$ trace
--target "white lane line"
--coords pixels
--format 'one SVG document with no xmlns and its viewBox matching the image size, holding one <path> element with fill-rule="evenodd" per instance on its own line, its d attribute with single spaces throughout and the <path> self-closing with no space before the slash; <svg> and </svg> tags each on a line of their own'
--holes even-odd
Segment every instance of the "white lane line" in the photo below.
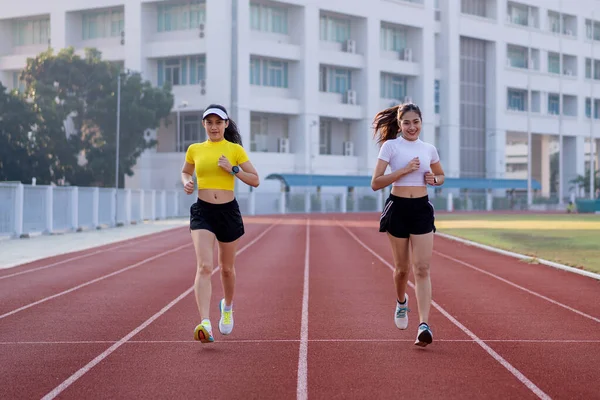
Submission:
<svg viewBox="0 0 600 400">
<path fill-rule="evenodd" d="M 42 400 L 48 400 L 53 399 L 75 382 L 99 363 L 106 358 L 130 339 L 148 326 L 193 291 L 194 287 L 192 286 L 167 305 L 162 309 L 121 339 L 91 361 L 68 378 L 43 397 Z M 237 251 L 236 255 L 239 255 L 259 240 L 277 224 L 277 222 L 270 226 L 264 231 L 244 247 Z M 221 269 L 217 266 L 213 271 L 213 275 Z"/>
<path fill-rule="evenodd" d="M 132 246 L 144 243 L 153 240 L 162 238 L 164 232 L 161 232 L 153 236 L 135 241 L 135 238 L 133 238 L 134 242 L 130 242 L 116 246 L 94 251 L 94 252 L 76 256 L 47 265 L 34 268 L 23 271 L 18 272 L 8 275 L 0 276 L 0 280 L 22 275 L 33 272 L 53 267 L 92 256 L 119 249 L 125 247 Z M 106 246 L 111 246 L 111 244 L 107 244 Z M 167 232 L 170 234 L 173 232 Z"/>
<path fill-rule="evenodd" d="M 305 251 L 304 276 L 304 280 L 302 304 L 301 325 L 301 329 L 298 364 L 297 387 L 297 400 L 304 400 L 308 398 L 307 385 L 307 376 L 308 334 L 308 317 L 309 295 L 309 276 L 310 232 L 310 220 L 306 219 L 306 226 Z"/>
<path fill-rule="evenodd" d="M 550 399 L 550 396 L 545 393 L 523 374 L 490 347 L 482 340 L 452 316 L 434 301 L 432 301 L 432 305 L 456 326 L 471 338 L 491 356 L 511 373 L 529 389 L 541 399 L 545 400 Z M 338 222 L 339 225 L 358 243 L 377 258 L 385 265 L 393 271 L 394 267 L 388 262 L 363 242 L 346 227 Z M 407 283 L 414 289 L 414 284 L 410 281 Z"/>
<path fill-rule="evenodd" d="M 480 339 L 485 342 L 504 343 L 528 343 L 581 344 L 600 343 L 600 340 L 576 339 L 505 339 Z M 35 341 L 13 342 L 0 342 L 0 344 L 5 346 L 14 345 L 24 346 L 25 345 L 77 345 L 114 344 L 114 341 Z M 310 339 L 306 342 L 333 343 L 392 343 L 396 342 L 407 343 L 411 343 L 415 341 L 411 339 L 383 339 Z M 260 343 L 268 344 L 277 343 L 300 343 L 300 339 L 240 339 L 236 340 L 223 340 L 218 343 L 223 344 L 229 344 Z M 194 340 L 130 340 L 124 343 L 128 345 L 135 344 L 197 344 L 198 342 Z M 477 344 L 476 340 L 470 339 L 436 339 L 436 342 L 457 343 L 470 343 Z"/>
<path fill-rule="evenodd" d="M 132 269 L 177 251 L 181 250 L 186 247 L 191 246 L 191 244 L 186 244 L 173 249 L 163 252 L 121 269 L 95 279 L 86 282 L 56 294 L 44 298 L 37 301 L 21 307 L 4 314 L 0 315 L 0 320 L 7 317 L 35 306 L 56 298 L 70 293 L 92 284 Z"/>
<path fill-rule="evenodd" d="M 575 313 L 582 316 L 592 320 L 600 323 L 600 319 L 590 315 L 571 307 L 526 288 L 512 282 L 506 279 L 468 263 L 445 254 L 441 253 L 438 251 L 433 251 L 440 256 L 462 265 L 487 275 L 521 290 L 545 300 L 551 303 L 559 306 Z"/>
</svg>

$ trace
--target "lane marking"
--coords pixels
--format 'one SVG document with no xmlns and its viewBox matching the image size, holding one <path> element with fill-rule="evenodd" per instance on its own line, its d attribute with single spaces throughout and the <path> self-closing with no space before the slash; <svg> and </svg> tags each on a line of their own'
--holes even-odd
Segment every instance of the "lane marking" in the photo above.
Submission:
<svg viewBox="0 0 600 400">
<path fill-rule="evenodd" d="M 95 366 L 119 348 L 131 338 L 136 335 L 165 313 L 194 290 L 194 286 L 192 286 L 139 326 L 111 346 L 56 387 L 42 398 L 42 400 L 48 400 L 53 399 L 65 390 Z M 267 233 L 277 225 L 277 222 L 269 227 L 245 246 L 237 251 L 236 256 L 242 253 L 251 246 L 257 242 Z M 221 269 L 218 265 L 211 274 L 213 275 Z"/>
<path fill-rule="evenodd" d="M 183 249 L 192 245 L 190 244 L 186 244 L 173 249 L 163 252 L 121 269 L 95 279 L 86 282 L 61 292 L 44 298 L 6 313 L 1 315 L 0 316 L 0 320 L 7 317 L 35 306 L 56 298 L 70 293 L 92 284 L 127 271 L 133 269 L 167 255 Z"/>
<path fill-rule="evenodd" d="M 508 362 L 501 355 L 496 352 L 482 340 L 452 316 L 444 309 L 434 301 L 432 300 L 431 305 L 437 309 L 441 313 L 456 326 L 472 339 L 490 355 L 535 394 L 541 399 L 549 400 L 550 396 L 545 393 L 522 373 Z M 378 259 L 385 265 L 393 271 L 394 267 L 388 262 L 363 242 L 347 228 L 341 224 L 339 224 L 353 239 Z M 409 286 L 414 289 L 415 287 L 411 281 L 407 281 Z"/>
<path fill-rule="evenodd" d="M 306 219 L 305 255 L 303 293 L 302 304 L 301 325 L 297 381 L 297 400 L 306 400 L 308 396 L 307 385 L 307 376 L 308 334 L 308 317 L 309 295 L 309 278 L 310 230 L 310 220 Z"/>
<path fill-rule="evenodd" d="M 570 343 L 577 344 L 581 344 L 600 343 L 600 340 L 592 340 L 584 339 L 580 340 L 572 339 L 502 339 L 480 339 L 485 342 L 504 343 L 545 343 L 566 344 Z M 74 345 L 115 344 L 114 340 L 110 341 L 48 341 L 0 342 L 0 345 L 18 345 L 22 346 L 27 345 Z M 333 343 L 381 343 L 406 342 L 411 343 L 415 340 L 407 339 L 310 339 L 306 342 Z M 262 343 L 266 344 L 277 343 L 299 343 L 302 339 L 239 339 L 235 340 L 223 340 L 218 342 L 221 344 L 227 344 Z M 128 345 L 135 344 L 197 344 L 198 342 L 194 340 L 130 340 L 124 343 Z M 436 339 L 436 342 L 459 343 L 470 343 L 477 344 L 476 340 L 470 339 Z"/>
<path fill-rule="evenodd" d="M 0 276 L 0 280 L 22 275 L 33 272 L 49 268 L 70 262 L 96 255 L 126 247 L 144 243 L 153 240 L 162 238 L 163 234 L 167 237 L 166 233 L 170 234 L 172 233 L 169 229 L 169 232 L 160 232 L 156 234 L 152 237 L 141 239 L 136 241 L 135 238 L 128 240 L 134 240 L 134 242 L 130 242 L 118 245 L 118 246 L 103 249 L 80 255 L 63 260 L 47 265 L 41 266 L 7 275 Z M 115 243 L 104 245 L 102 246 L 110 246 Z M 40 260 L 38 260 L 31 262 L 36 262 Z M 87 251 L 86 249 L 81 251 Z M 179 229 L 177 228 L 171 228 L 174 229 Z M 14 268 L 19 266 L 14 266 Z"/>
<path fill-rule="evenodd" d="M 479 268 L 471 264 L 434 250 L 434 253 L 440 256 L 462 265 L 494 278 L 507 284 L 524 291 L 530 294 L 538 297 L 551 303 L 559 306 L 575 313 L 582 316 L 592 320 L 600 323 L 600 319 L 590 315 L 571 307 L 545 296 L 536 292 L 514 283 L 506 279 L 494 274 L 490 272 Z"/>
</svg>

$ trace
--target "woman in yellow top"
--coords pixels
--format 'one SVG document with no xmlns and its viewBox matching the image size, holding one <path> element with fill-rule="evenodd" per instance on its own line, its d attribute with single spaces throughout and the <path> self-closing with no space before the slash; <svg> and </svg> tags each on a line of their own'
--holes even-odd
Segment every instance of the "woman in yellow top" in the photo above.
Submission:
<svg viewBox="0 0 600 400">
<path fill-rule="evenodd" d="M 206 141 L 190 145 L 187 150 L 181 176 L 185 191 L 188 195 L 194 192 L 193 175 L 195 171 L 198 185 L 197 202 L 190 207 L 190 229 L 197 260 L 197 268 L 194 288 L 201 321 L 195 329 L 194 338 L 205 343 L 214 341 L 209 314 L 209 306 L 212 292 L 211 277 L 213 270 L 213 251 L 215 239 L 218 243 L 220 272 L 224 295 L 220 302 L 221 317 L 219 323 L 219 329 L 222 335 L 230 334 L 233 328 L 232 304 L 235 286 L 235 277 L 234 262 L 238 240 L 244 233 L 244 226 L 240 210 L 233 191 L 236 177 L 250 186 L 259 187 L 259 178 L 244 149 L 237 126 L 229 117 L 225 108 L 219 105 L 211 104 L 204 110 L 202 122 L 208 137 Z"/>
</svg>

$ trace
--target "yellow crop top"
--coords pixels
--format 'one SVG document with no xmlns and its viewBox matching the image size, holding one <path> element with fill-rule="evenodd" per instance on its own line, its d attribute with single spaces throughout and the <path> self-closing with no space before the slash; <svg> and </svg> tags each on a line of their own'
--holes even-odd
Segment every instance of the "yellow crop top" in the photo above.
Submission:
<svg viewBox="0 0 600 400">
<path fill-rule="evenodd" d="M 195 165 L 195 171 L 199 189 L 215 189 L 234 190 L 234 185 L 235 177 L 226 171 L 217 164 L 219 159 L 223 154 L 228 159 L 232 166 L 239 165 L 249 160 L 245 150 L 242 146 L 224 139 L 218 142 L 214 142 L 207 140 L 201 143 L 196 143 L 189 146 L 186 153 L 185 159 L 187 163 Z"/>
</svg>

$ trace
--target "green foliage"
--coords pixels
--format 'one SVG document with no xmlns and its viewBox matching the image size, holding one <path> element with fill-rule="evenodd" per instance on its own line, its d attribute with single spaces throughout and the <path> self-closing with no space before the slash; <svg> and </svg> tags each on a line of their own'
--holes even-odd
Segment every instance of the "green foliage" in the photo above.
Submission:
<svg viewBox="0 0 600 400">
<path fill-rule="evenodd" d="M 571 180 L 570 183 L 583 187 L 586 193 L 589 193 L 590 189 L 590 175 L 591 171 L 589 168 L 585 173 L 585 175 L 580 175 L 576 178 Z M 600 188 L 600 170 L 596 170 L 594 176 L 594 188 L 596 189 Z"/>
<path fill-rule="evenodd" d="M 170 86 L 155 88 L 137 72 L 122 72 L 118 65 L 102 60 L 100 52 L 94 49 L 86 49 L 84 57 L 78 56 L 72 47 L 55 53 L 50 49 L 29 60 L 21 76 L 26 85 L 24 96 L 32 103 L 31 109 L 37 117 L 39 151 L 50 159 L 50 180 L 56 183 L 62 181 L 81 186 L 113 186 L 115 181 L 115 171 L 117 112 L 117 78 L 121 74 L 121 119 L 119 159 L 120 181 L 122 187 L 124 174 L 133 175 L 132 169 L 143 151 L 156 145 L 156 141 L 145 139 L 146 131 L 158 128 L 161 120 L 168 116 L 173 105 L 173 97 Z M 5 112 L 0 108 L 0 117 Z"/>
<path fill-rule="evenodd" d="M 49 183 L 52 179 L 51 166 L 54 160 L 45 153 L 44 149 L 47 144 L 44 135 L 40 133 L 41 122 L 33 107 L 15 92 L 9 94 L 6 88 L 0 82 L 0 181 L 6 180 L 30 183 L 32 177 L 36 177 L 40 184 Z"/>
</svg>

